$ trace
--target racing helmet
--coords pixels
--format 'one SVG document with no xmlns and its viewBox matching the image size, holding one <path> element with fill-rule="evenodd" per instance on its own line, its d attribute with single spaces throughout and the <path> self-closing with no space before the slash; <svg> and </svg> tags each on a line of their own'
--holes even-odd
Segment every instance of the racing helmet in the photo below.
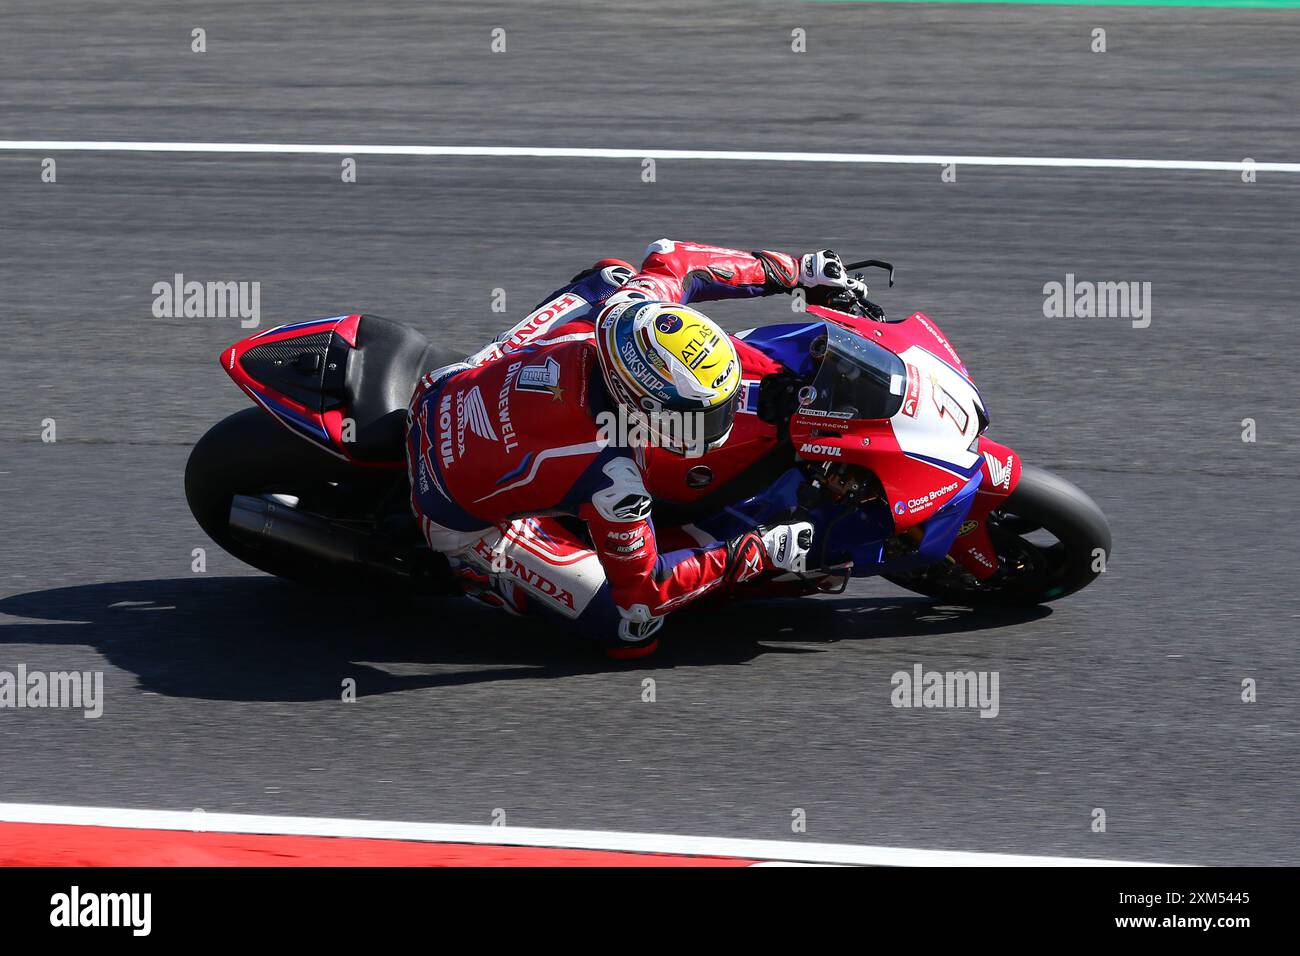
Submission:
<svg viewBox="0 0 1300 956">
<path fill-rule="evenodd" d="M 718 325 L 697 310 L 683 305 L 645 299 L 630 299 L 608 307 L 597 322 L 596 349 L 606 385 L 613 399 L 648 433 L 650 443 L 679 454 L 697 456 L 724 443 L 731 431 L 741 390 L 741 362 L 729 337 Z"/>
</svg>

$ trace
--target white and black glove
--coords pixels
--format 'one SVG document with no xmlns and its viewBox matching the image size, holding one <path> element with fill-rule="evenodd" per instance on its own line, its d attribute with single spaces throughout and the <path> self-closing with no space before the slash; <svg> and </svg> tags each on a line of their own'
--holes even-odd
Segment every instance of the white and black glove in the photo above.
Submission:
<svg viewBox="0 0 1300 956">
<path fill-rule="evenodd" d="M 795 572 L 806 572 L 808 555 L 811 549 L 814 532 L 813 524 L 807 522 L 790 523 L 757 529 L 766 553 L 767 563 L 770 567 Z"/>
<path fill-rule="evenodd" d="M 868 293 L 868 286 L 861 280 L 849 275 L 839 255 L 832 250 L 823 250 L 805 255 L 801 258 L 799 285 L 807 289 L 822 288 L 842 289 L 849 292 L 860 301 L 865 300 Z"/>
<path fill-rule="evenodd" d="M 726 579 L 733 584 L 738 584 L 758 577 L 768 570 L 776 570 L 805 572 L 814 530 L 808 521 L 767 527 L 761 525 L 734 538 L 728 544 Z"/>
</svg>

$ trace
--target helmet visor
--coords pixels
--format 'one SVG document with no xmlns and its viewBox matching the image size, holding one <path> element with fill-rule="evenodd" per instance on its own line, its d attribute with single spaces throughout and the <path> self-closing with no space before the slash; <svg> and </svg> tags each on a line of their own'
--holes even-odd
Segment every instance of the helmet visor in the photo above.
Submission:
<svg viewBox="0 0 1300 956">
<path fill-rule="evenodd" d="M 675 453 L 690 457 L 698 457 L 723 443 L 733 427 L 742 389 L 737 389 L 735 393 L 724 401 L 712 407 L 683 411 L 668 411 L 648 413 L 649 428 L 657 445 Z"/>
</svg>

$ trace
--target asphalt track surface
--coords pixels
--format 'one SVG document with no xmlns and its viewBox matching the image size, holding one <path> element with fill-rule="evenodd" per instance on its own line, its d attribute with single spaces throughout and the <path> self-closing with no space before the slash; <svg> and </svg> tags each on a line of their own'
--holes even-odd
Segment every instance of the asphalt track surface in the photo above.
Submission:
<svg viewBox="0 0 1300 956">
<path fill-rule="evenodd" d="M 966 168 L 944 184 L 938 168 L 660 162 L 650 184 L 634 161 L 361 158 L 357 184 L 341 184 L 337 157 L 58 154 L 58 183 L 42 184 L 38 154 L 0 153 L 0 497 L 0 668 L 105 670 L 107 704 L 99 721 L 71 711 L 0 711 L 4 801 L 486 823 L 500 807 L 511 824 L 1209 863 L 1299 863 L 1295 500 L 1300 443 L 1294 351 L 1300 177 L 1196 173 Z M 151 285 L 171 278 L 260 281 L 262 326 L 361 309 L 403 319 L 468 351 L 596 256 L 635 257 L 659 235 L 737 245 L 882 256 L 899 264 L 899 286 L 876 296 L 890 311 L 921 309 L 942 325 L 982 385 L 998 440 L 1083 486 L 1109 514 L 1116 543 L 1109 570 L 1093 587 L 1048 609 L 999 616 L 932 606 L 883 582 L 858 582 L 842 597 L 758 607 L 677 626 L 657 659 L 614 667 L 540 630 L 453 603 L 387 609 L 363 598 L 311 595 L 256 573 L 210 547 L 206 574 L 191 573 L 191 549 L 209 545 L 186 511 L 180 477 L 189 448 L 211 423 L 246 404 L 214 361 L 220 348 L 247 334 L 234 319 L 153 319 Z M 1292 161 L 1300 154 L 1300 18 L 1295 12 L 947 5 L 553 4 L 518 9 L 488 4 L 67 4 L 5 9 L 0 37 L 0 136 L 10 138 L 690 147 Z M 999 672 L 1001 714 L 891 708 L 890 675 L 913 666 Z M 1152 323 L 1043 317 L 1043 284 L 1066 277 L 1152 282 Z M 790 319 L 785 301 L 719 307 L 730 328 Z M 1088 52 L 1094 26 L 1107 28 L 1109 53 Z M 208 53 L 188 52 L 192 27 L 208 30 Z M 507 54 L 488 52 L 493 26 L 507 28 Z M 793 27 L 808 29 L 809 52 L 789 52 Z M 507 289 L 508 317 L 488 308 L 495 287 Z M 807 811 L 807 837 L 791 833 L 792 809 Z M 351 676 L 361 699 L 341 704 L 340 683 Z M 56 419 L 57 443 L 39 440 L 44 418 Z M 1093 808 L 1106 809 L 1107 832 L 1091 832 Z M 1258 702 L 1240 701 L 1244 679 L 1257 682 Z M 1242 419 L 1257 422 L 1258 441 L 1242 442 Z M 641 702 L 645 678 L 657 681 L 656 703 Z"/>
</svg>

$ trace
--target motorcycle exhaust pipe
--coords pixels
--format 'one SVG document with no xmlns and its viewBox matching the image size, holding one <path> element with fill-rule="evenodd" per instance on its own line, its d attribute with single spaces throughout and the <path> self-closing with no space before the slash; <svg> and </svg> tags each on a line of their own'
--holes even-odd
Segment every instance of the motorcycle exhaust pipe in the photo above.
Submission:
<svg viewBox="0 0 1300 956">
<path fill-rule="evenodd" d="M 229 519 L 230 527 L 236 535 L 253 544 L 269 544 L 298 551 L 320 560 L 343 566 L 372 571 L 378 570 L 398 577 L 408 577 L 411 571 L 394 555 L 385 557 L 377 553 L 369 536 L 334 524 L 324 519 L 267 498 L 241 495 L 235 495 L 232 500 Z"/>
</svg>

